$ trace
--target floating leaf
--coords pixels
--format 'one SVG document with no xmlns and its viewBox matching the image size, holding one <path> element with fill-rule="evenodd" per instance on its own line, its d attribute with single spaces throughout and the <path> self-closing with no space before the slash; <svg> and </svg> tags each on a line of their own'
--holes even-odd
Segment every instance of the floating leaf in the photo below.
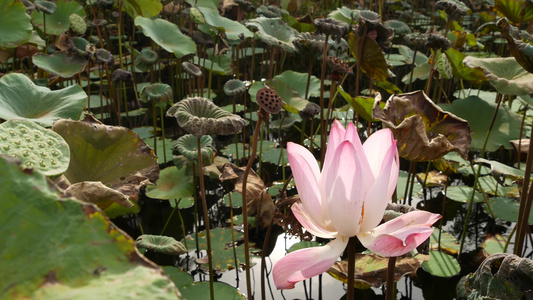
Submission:
<svg viewBox="0 0 533 300">
<path fill-rule="evenodd" d="M 153 235 L 143 234 L 136 239 L 135 244 L 138 248 L 143 248 L 154 251 L 160 253 L 172 255 L 180 255 L 188 252 L 187 251 L 186 247 L 180 242 L 171 237 L 159 235 Z"/>
<path fill-rule="evenodd" d="M 31 121 L 23 119 L 13 119 L 0 124 L 0 138 L 2 146 L 0 148 L 0 154 L 6 155 L 12 157 L 22 160 L 22 165 L 26 168 L 33 168 L 39 171 L 46 176 L 53 176 L 63 174 L 67 169 L 69 164 L 70 158 L 69 146 L 61 136 L 54 132 L 44 128 Z"/>
<path fill-rule="evenodd" d="M 28 298 L 49 299 L 68 299 L 106 298 L 123 299 L 131 297 L 132 293 L 143 298 L 176 299 L 179 293 L 173 284 L 164 276 L 159 268 L 139 254 L 134 248 L 133 241 L 114 226 L 95 206 L 72 199 L 60 199 L 55 191 L 51 191 L 44 176 L 36 172 L 21 171 L 16 165 L 7 163 L 4 158 L 0 158 L 0 183 L 3 187 L 0 191 L 0 227 L 5 235 L 0 252 L 3 271 L 0 275 L 0 288 L 3 292 L 3 296 L 12 299 Z M 24 214 L 24 218 L 16 217 Z M 27 269 L 29 263 L 32 267 Z"/>
<path fill-rule="evenodd" d="M 353 98 L 350 94 L 346 93 L 342 87 L 338 85 L 337 90 L 354 110 L 358 115 L 364 119 L 369 122 L 374 122 L 380 120 L 372 118 L 372 109 L 374 105 L 375 99 L 371 97 L 359 96 Z M 385 108 L 385 103 L 381 102 L 379 104 L 380 108 Z"/>
<path fill-rule="evenodd" d="M 483 71 L 479 68 L 471 68 L 465 65 L 462 60 L 467 56 L 454 48 L 450 48 L 444 52 L 446 55 L 451 65 L 452 69 L 453 76 L 459 79 L 467 80 L 476 83 L 480 83 L 488 79 L 485 76 Z"/>
<path fill-rule="evenodd" d="M 240 23 L 221 16 L 219 14 L 217 9 L 213 9 L 205 7 L 198 7 L 205 19 L 206 23 L 214 27 L 218 30 L 224 33 L 229 40 L 240 40 L 239 35 L 243 35 L 244 38 L 250 38 L 253 36 L 252 32 Z"/>
<path fill-rule="evenodd" d="M 234 269 L 236 265 L 235 260 L 234 250 L 232 246 L 232 231 L 234 231 L 235 241 L 242 240 L 243 238 L 243 234 L 228 228 L 215 228 L 210 230 L 210 235 L 212 252 L 213 267 L 224 270 Z M 235 249 L 237 258 L 237 263 L 238 267 L 245 264 L 244 245 L 235 245 Z M 200 250 L 204 250 L 207 249 L 207 240 L 205 231 L 203 231 L 198 234 L 199 238 L 198 242 Z M 189 251 L 196 249 L 195 247 L 196 243 L 193 236 L 186 237 Z"/>
<path fill-rule="evenodd" d="M 375 254 L 355 254 L 355 278 L 354 287 L 360 289 L 366 289 L 370 287 L 381 287 L 386 281 L 389 258 L 381 257 Z M 428 260 L 428 256 L 426 255 L 419 254 L 414 257 L 398 257 L 396 262 L 394 274 L 394 281 L 397 282 L 404 276 L 411 274 L 415 274 L 422 263 Z M 344 259 L 343 261 L 335 263 L 327 272 L 335 278 L 347 284 L 348 278 L 348 262 Z"/>
<path fill-rule="evenodd" d="M 0 118 L 7 120 L 12 119 L 26 119 L 31 120 L 43 126 L 50 127 L 54 121 L 61 118 L 66 119 L 78 119 L 87 101 L 87 96 L 83 89 L 77 85 L 73 85 L 60 90 L 52 91 L 48 88 L 37 86 L 23 74 L 11 73 L 0 78 Z"/>
<path fill-rule="evenodd" d="M 141 16 L 137 16 L 134 21 L 136 26 L 140 26 L 144 34 L 152 39 L 157 44 L 167 51 L 175 54 L 178 59 L 186 55 L 197 52 L 196 45 L 192 40 L 192 39 L 181 32 L 178 26 L 163 19 L 157 19 L 153 20 Z"/>
<path fill-rule="evenodd" d="M 31 19 L 26 13 L 26 8 L 20 1 L 10 0 L 0 0 L 0 48 L 13 48 L 27 41 L 31 36 L 33 27 L 30 21 Z"/>
<path fill-rule="evenodd" d="M 505 252 L 503 251 L 507 242 L 507 238 L 504 237 L 500 235 L 495 235 L 497 236 L 491 236 L 485 239 L 485 240 L 482 245 L 483 251 L 484 256 L 487 257 L 497 253 L 501 253 Z"/>
<path fill-rule="evenodd" d="M 176 166 L 172 166 L 161 170 L 158 181 L 156 186 L 147 186 L 146 191 L 146 195 L 151 198 L 158 199 L 163 199 L 167 200 L 183 198 L 190 196 L 194 193 L 193 179 L 191 175 L 185 174 L 185 168 L 178 169 Z"/>
<path fill-rule="evenodd" d="M 182 293 L 183 299 L 193 300 L 198 299 L 210 299 L 210 289 L 209 282 L 197 282 L 180 289 Z M 226 283 L 220 282 L 214 282 L 213 287 L 216 300 L 245 300 L 246 298 L 238 289 Z"/>
<path fill-rule="evenodd" d="M 60 52 L 49 55 L 43 54 L 37 54 L 32 57 L 33 63 L 40 68 L 46 71 L 57 75 L 66 78 L 71 77 L 83 71 L 89 61 L 78 55 L 70 55 L 64 52 Z"/>
<path fill-rule="evenodd" d="M 446 193 L 446 197 L 452 200 L 463 203 L 469 203 L 472 193 L 472 187 L 464 186 L 448 186 L 447 189 Z M 474 203 L 483 203 L 485 200 L 482 194 L 476 191 L 473 199 Z"/>
<path fill-rule="evenodd" d="M 442 232 L 438 229 L 434 229 L 434 230 L 430 238 L 430 250 L 437 250 L 445 252 L 451 255 L 456 255 L 460 249 L 460 245 L 457 240 L 454 236 L 447 232 Z M 440 250 L 439 247 L 439 235 L 440 237 Z"/>
<path fill-rule="evenodd" d="M 451 277 L 457 275 L 460 271 L 461 268 L 459 264 L 456 259 L 452 256 L 439 251 L 429 251 L 429 257 L 430 255 L 429 261 L 425 261 L 422 265 L 425 270 L 431 274 L 435 276 L 442 277 Z"/>
<path fill-rule="evenodd" d="M 485 211 L 491 216 L 493 212 L 496 218 L 506 221 L 511 222 L 517 222 L 519 213 L 519 207 L 520 207 L 518 199 L 509 197 L 492 197 L 487 201 L 490 205 L 491 210 L 489 210 L 487 206 L 483 205 Z M 530 212 L 528 222 L 528 224 L 533 224 L 533 213 Z"/>
</svg>

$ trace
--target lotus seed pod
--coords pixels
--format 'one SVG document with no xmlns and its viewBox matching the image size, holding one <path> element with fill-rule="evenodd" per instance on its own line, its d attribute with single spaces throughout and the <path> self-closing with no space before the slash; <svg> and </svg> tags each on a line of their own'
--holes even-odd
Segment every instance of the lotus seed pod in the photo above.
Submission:
<svg viewBox="0 0 533 300">
<path fill-rule="evenodd" d="M 54 176 L 62 174 L 67 170 L 70 160 L 70 153 L 69 146 L 60 135 L 50 130 L 44 128 L 31 121 L 23 119 L 11 119 L 4 123 L 0 124 L 0 139 L 2 147 L 0 147 L 0 154 L 2 154 L 20 159 L 24 167 L 30 168 L 34 168 L 47 176 Z"/>
<path fill-rule="evenodd" d="M 282 106 L 282 101 L 280 97 L 277 92 L 273 89 L 266 87 L 259 90 L 256 95 L 256 100 L 260 107 L 268 113 L 271 114 L 276 114 L 281 110 Z"/>
<path fill-rule="evenodd" d="M 80 34 L 84 34 L 87 28 L 87 25 L 85 21 L 80 15 L 76 14 L 71 14 L 69 17 L 70 24 L 72 29 L 76 32 Z"/>
<path fill-rule="evenodd" d="M 206 24 L 204 16 L 200 10 L 199 9 L 195 7 L 191 7 L 190 10 L 190 18 L 197 24 Z"/>
</svg>

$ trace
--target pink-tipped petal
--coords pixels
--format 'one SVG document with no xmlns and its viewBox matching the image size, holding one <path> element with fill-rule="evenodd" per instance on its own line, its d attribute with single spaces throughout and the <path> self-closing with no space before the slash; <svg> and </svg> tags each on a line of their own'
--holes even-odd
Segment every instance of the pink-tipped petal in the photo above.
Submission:
<svg viewBox="0 0 533 300">
<path fill-rule="evenodd" d="M 327 203 L 327 207 L 331 221 L 334 225 L 335 230 L 341 235 L 350 237 L 356 235 L 359 231 L 361 213 L 364 197 L 364 189 L 365 185 L 361 184 L 363 174 L 355 148 L 351 141 L 346 140 L 339 145 L 330 164 L 324 166 L 320 184 L 320 188 Z"/>
<path fill-rule="evenodd" d="M 291 207 L 292 211 L 294 215 L 302 226 L 313 235 L 318 236 L 324 238 L 332 238 L 337 235 L 337 231 L 331 231 L 326 228 L 324 228 L 325 224 L 321 223 L 316 223 L 307 213 L 304 209 L 301 203 L 294 203 Z"/>
<path fill-rule="evenodd" d="M 346 131 L 342 124 L 337 120 L 334 120 L 330 132 L 327 145 L 325 158 L 325 162 L 322 164 L 323 166 L 329 164 L 339 144 L 344 140 L 344 136 Z"/>
<path fill-rule="evenodd" d="M 387 257 L 398 256 L 402 255 L 414 249 L 427 239 L 433 231 L 432 224 L 438 220 L 441 216 L 437 214 L 433 214 L 425 211 L 414 211 L 396 218 L 379 226 L 370 232 L 358 234 L 358 237 L 362 244 L 379 255 Z"/>
<path fill-rule="evenodd" d="M 300 199 L 306 211 L 313 219 L 317 224 L 321 224 L 321 220 L 323 220 L 323 214 L 322 203 L 318 183 L 320 176 L 320 170 L 317 162 L 314 156 L 305 148 L 295 143 L 289 142 L 287 145 L 288 158 Z"/>
<path fill-rule="evenodd" d="M 367 192 L 364 204 L 364 210 L 363 221 L 361 227 L 361 232 L 367 232 L 373 229 L 381 222 L 384 211 L 391 197 L 394 190 L 389 188 L 390 184 L 396 186 L 399 172 L 396 158 L 397 150 L 395 146 L 390 146 L 383 158 L 382 167 L 374 183 Z"/>
<path fill-rule="evenodd" d="M 319 275 L 327 271 L 336 261 L 345 249 L 348 242 L 348 238 L 339 237 L 330 242 L 326 246 L 307 248 L 290 253 L 277 262 L 273 269 L 273 277 L 275 285 L 279 289 L 292 289 L 297 282 Z"/>
<path fill-rule="evenodd" d="M 373 174 L 375 178 L 378 176 L 381 170 L 384 159 L 388 152 L 390 147 L 394 144 L 394 138 L 390 129 L 383 129 L 375 132 L 367 139 L 363 145 L 364 150 Z"/>
</svg>

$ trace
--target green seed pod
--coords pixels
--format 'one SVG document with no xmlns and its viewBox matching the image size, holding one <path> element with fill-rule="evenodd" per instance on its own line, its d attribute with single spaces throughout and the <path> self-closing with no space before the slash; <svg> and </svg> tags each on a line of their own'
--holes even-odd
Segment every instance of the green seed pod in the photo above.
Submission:
<svg viewBox="0 0 533 300">
<path fill-rule="evenodd" d="M 87 28 L 87 25 L 85 21 L 80 15 L 76 14 L 71 14 L 69 17 L 70 24 L 72 29 L 76 32 L 80 34 L 84 34 Z"/>
</svg>

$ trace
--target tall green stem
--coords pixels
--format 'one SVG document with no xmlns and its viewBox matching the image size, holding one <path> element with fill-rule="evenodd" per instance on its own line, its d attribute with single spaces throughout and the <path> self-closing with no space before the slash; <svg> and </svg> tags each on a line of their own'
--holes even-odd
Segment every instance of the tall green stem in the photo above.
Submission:
<svg viewBox="0 0 533 300">
<path fill-rule="evenodd" d="M 197 136 L 197 146 L 199 166 L 199 173 L 200 193 L 202 202 L 204 218 L 204 222 L 206 229 L 207 250 L 209 269 L 210 294 L 210 299 L 214 300 L 214 289 L 213 270 L 212 255 L 210 235 L 210 228 L 208 212 L 207 207 L 207 202 L 205 196 L 205 190 L 203 168 L 203 162 L 201 150 L 201 138 Z"/>
<path fill-rule="evenodd" d="M 258 119 L 254 133 L 252 143 L 252 151 L 243 175 L 242 184 L 242 195 L 243 203 L 242 207 L 243 215 L 244 239 L 245 264 L 246 278 L 247 293 L 248 299 L 253 299 L 252 291 L 251 286 L 251 281 L 249 259 L 250 261 L 249 252 L 249 240 L 247 212 L 248 211 L 246 193 L 247 195 L 247 189 L 246 187 L 248 178 L 251 168 L 256 156 L 258 139 L 262 121 L 263 121 L 263 117 L 261 112 L 258 112 Z"/>
</svg>

